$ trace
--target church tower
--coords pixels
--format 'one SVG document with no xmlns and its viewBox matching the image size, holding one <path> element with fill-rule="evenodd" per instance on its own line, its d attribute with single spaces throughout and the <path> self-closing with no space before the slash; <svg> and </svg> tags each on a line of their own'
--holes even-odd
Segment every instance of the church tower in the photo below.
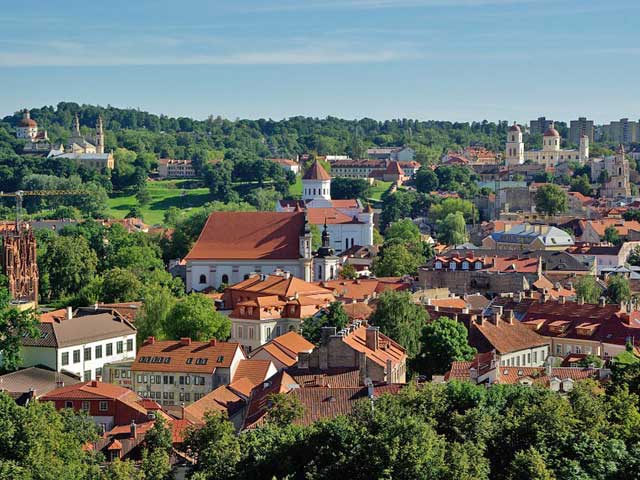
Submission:
<svg viewBox="0 0 640 480">
<path fill-rule="evenodd" d="M 103 122 L 102 117 L 103 116 L 99 115 L 96 126 L 96 130 L 95 141 L 96 153 L 100 154 L 104 154 L 104 139 Z"/>
<path fill-rule="evenodd" d="M 307 204 L 313 203 L 312 207 L 332 207 L 330 194 L 331 182 L 331 177 L 318 161 L 317 159 L 302 178 L 303 189 L 302 198 Z"/>
<path fill-rule="evenodd" d="M 322 245 L 318 250 L 314 262 L 314 268 L 315 272 L 314 279 L 316 281 L 326 281 L 335 279 L 338 270 L 339 262 L 339 258 L 334 255 L 334 251 L 330 246 L 330 235 L 327 229 L 326 218 L 322 235 Z"/>
<path fill-rule="evenodd" d="M 580 138 L 579 151 L 580 162 L 585 163 L 589 161 L 589 138 L 587 135 L 583 134 Z"/>
<path fill-rule="evenodd" d="M 299 239 L 299 251 L 301 271 L 304 281 L 308 282 L 312 282 L 312 266 L 313 262 L 312 249 L 312 233 L 308 221 L 306 212 L 304 215 L 304 223 Z"/>
<path fill-rule="evenodd" d="M 507 165 L 518 165 L 524 163 L 524 145 L 522 132 L 519 126 L 515 122 L 510 128 L 507 135 L 506 150 L 506 155 L 505 157 Z"/>
</svg>

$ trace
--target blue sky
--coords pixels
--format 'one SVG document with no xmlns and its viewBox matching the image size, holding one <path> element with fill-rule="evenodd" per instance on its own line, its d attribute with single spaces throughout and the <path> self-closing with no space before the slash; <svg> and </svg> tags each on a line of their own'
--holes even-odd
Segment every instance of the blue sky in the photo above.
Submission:
<svg viewBox="0 0 640 480">
<path fill-rule="evenodd" d="M 564 121 L 586 115 L 600 123 L 623 117 L 640 118 L 640 35 L 637 18 L 640 13 L 639 0 L 332 0 L 237 0 L 233 1 L 177 0 L 44 1 L 24 0 L 3 4 L 0 15 L 0 117 L 21 108 L 67 101 L 138 108 L 156 113 L 204 118 L 211 114 L 232 118 L 281 118 L 295 115 L 388 118 L 410 118 L 461 121 L 499 119 L 524 122 L 541 115 Z"/>
</svg>

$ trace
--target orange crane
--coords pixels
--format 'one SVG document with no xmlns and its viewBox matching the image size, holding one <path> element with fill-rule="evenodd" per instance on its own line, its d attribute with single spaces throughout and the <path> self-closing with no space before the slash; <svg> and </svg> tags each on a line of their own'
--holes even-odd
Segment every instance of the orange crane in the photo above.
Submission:
<svg viewBox="0 0 640 480">
<path fill-rule="evenodd" d="M 18 190 L 20 191 L 4 193 L 0 191 L 0 197 L 16 197 L 16 225 L 19 229 L 22 209 L 23 198 L 27 196 L 49 196 L 72 195 L 84 195 L 91 194 L 91 192 L 82 190 L 36 190 L 28 191 Z"/>
</svg>

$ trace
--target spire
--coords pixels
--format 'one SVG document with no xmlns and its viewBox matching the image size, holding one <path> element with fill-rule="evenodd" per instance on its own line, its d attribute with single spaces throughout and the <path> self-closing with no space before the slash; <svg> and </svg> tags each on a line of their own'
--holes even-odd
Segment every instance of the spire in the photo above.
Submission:
<svg viewBox="0 0 640 480">
<path fill-rule="evenodd" d="M 324 228 L 322 234 L 322 247 L 330 248 L 330 235 L 328 231 L 327 226 L 326 218 L 325 216 L 324 224 Z"/>
<path fill-rule="evenodd" d="M 104 153 L 104 139 L 103 122 L 102 117 L 103 116 L 99 115 L 96 125 L 96 137 L 95 135 L 96 143 L 96 152 L 100 154 Z"/>
<path fill-rule="evenodd" d="M 73 132 L 74 136 L 80 136 L 80 128 L 79 117 L 77 113 L 76 112 L 74 119 Z"/>
</svg>

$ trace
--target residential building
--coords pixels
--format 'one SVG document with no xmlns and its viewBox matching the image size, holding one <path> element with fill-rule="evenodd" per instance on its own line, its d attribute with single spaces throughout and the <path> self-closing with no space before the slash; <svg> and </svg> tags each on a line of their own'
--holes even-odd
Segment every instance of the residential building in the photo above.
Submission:
<svg viewBox="0 0 640 480">
<path fill-rule="evenodd" d="M 298 369 L 319 369 L 324 371 L 339 368 L 359 369 L 363 385 L 365 377 L 375 382 L 400 383 L 406 383 L 406 366 L 407 356 L 404 348 L 388 337 L 379 332 L 378 327 L 367 326 L 360 322 L 356 321 L 338 333 L 335 327 L 323 327 L 320 345 L 310 353 L 298 353 Z"/>
<path fill-rule="evenodd" d="M 191 160 L 182 159 L 184 160 L 164 158 L 160 158 L 158 161 L 158 174 L 160 178 L 193 178 L 197 176 Z"/>
<path fill-rule="evenodd" d="M 618 121 L 614 121 L 607 125 L 603 125 L 601 129 L 601 136 L 600 140 L 607 142 L 629 145 L 631 143 L 637 143 L 640 139 L 640 122 L 636 121 L 631 121 L 627 118 L 623 118 Z"/>
<path fill-rule="evenodd" d="M 278 371 L 296 365 L 298 361 L 298 357 L 300 353 L 310 353 L 314 350 L 314 345 L 296 332 L 292 331 L 286 333 L 271 340 L 265 344 L 259 347 L 250 354 L 250 359 L 268 360 L 272 362 Z"/>
<path fill-rule="evenodd" d="M 419 282 L 422 288 L 447 288 L 456 295 L 461 295 L 478 292 L 491 295 L 516 291 L 530 290 L 532 284 L 541 278 L 542 272 L 542 262 L 537 258 L 521 257 L 514 255 L 501 257 L 497 256 L 476 256 L 473 252 L 469 252 L 465 255 L 454 253 L 435 256 L 426 266 L 419 269 Z"/>
<path fill-rule="evenodd" d="M 373 211 L 369 205 L 364 207 L 358 199 L 331 200 L 331 177 L 318 161 L 315 161 L 302 178 L 303 189 L 302 200 L 283 200 L 277 203 L 276 212 L 294 212 L 305 211 L 309 224 L 322 229 L 325 225 L 330 238 L 330 247 L 336 252 L 341 252 L 356 245 L 363 246 L 373 245 Z"/>
<path fill-rule="evenodd" d="M 273 275 L 252 275 L 248 279 L 225 289 L 223 300 L 225 310 L 231 310 L 229 317 L 232 323 L 231 340 L 241 344 L 247 353 L 290 331 L 298 331 L 304 319 L 313 316 L 336 300 L 331 290 L 314 284 L 305 282 L 286 273 L 279 272 Z"/>
<path fill-rule="evenodd" d="M 621 143 L 618 149 L 616 155 L 592 160 L 591 165 L 591 178 L 592 182 L 601 184 L 600 191 L 600 197 L 613 199 L 621 197 L 626 198 L 631 195 L 631 190 L 629 177 L 630 173 L 629 161 L 626 158 L 624 148 Z"/>
<path fill-rule="evenodd" d="M 637 311 L 629 305 L 606 304 L 603 299 L 599 304 L 587 304 L 581 301 L 569 302 L 561 298 L 557 301 L 542 300 L 529 306 L 521 323 L 549 340 L 551 347 L 551 354 L 557 357 L 563 357 L 570 353 L 593 355 L 606 359 L 612 358 L 625 350 L 627 343 L 631 342 L 637 348 L 640 343 L 640 322 Z"/>
<path fill-rule="evenodd" d="M 149 412 L 142 398 L 129 389 L 93 380 L 66 386 L 51 391 L 39 400 L 53 402 L 57 410 L 69 408 L 79 411 L 86 412 L 105 433 L 118 425 L 129 425 L 133 422 L 140 423 L 149 420 Z"/>
<path fill-rule="evenodd" d="M 369 148 L 366 153 L 369 158 L 381 160 L 400 161 L 406 162 L 415 160 L 415 151 L 411 147 L 403 146 L 398 147 L 383 147 Z"/>
<path fill-rule="evenodd" d="M 251 391 L 255 385 L 251 384 L 246 384 L 247 388 L 239 383 L 234 383 L 227 385 L 222 385 L 198 400 L 190 404 L 184 408 L 183 413 L 184 418 L 196 425 L 203 425 L 205 422 L 205 417 L 207 413 L 216 411 L 225 414 L 237 430 L 241 428 L 246 407 L 251 394 Z"/>
<path fill-rule="evenodd" d="M 582 235 L 576 238 L 581 242 L 593 244 L 598 244 L 605 241 L 605 235 L 608 228 L 613 228 L 616 232 L 622 241 L 636 241 L 640 240 L 640 222 L 634 220 L 628 221 L 617 218 L 604 218 L 597 220 L 589 220 L 581 222 Z"/>
<path fill-rule="evenodd" d="M 589 120 L 585 117 L 580 117 L 576 120 L 570 120 L 569 136 L 568 141 L 573 144 L 578 145 L 583 135 L 587 136 L 589 140 L 589 144 L 594 142 L 594 124 L 593 120 Z"/>
<path fill-rule="evenodd" d="M 547 225 L 534 225 L 526 223 L 512 225 L 506 224 L 503 231 L 495 231 L 482 240 L 482 247 L 487 249 L 502 250 L 563 250 L 574 244 L 573 238 L 567 233 L 559 228 Z"/>
<path fill-rule="evenodd" d="M 510 166 L 521 164 L 527 161 L 543 165 L 546 167 L 554 167 L 560 163 L 574 161 L 581 163 L 587 162 L 589 158 L 589 138 L 585 135 L 580 138 L 578 150 L 561 149 L 561 138 L 559 133 L 552 125 L 544 132 L 542 150 L 525 151 L 525 147 L 521 130 L 519 126 L 515 124 L 510 129 L 507 136 L 505 155 L 506 164 Z"/>
<path fill-rule="evenodd" d="M 315 284 L 332 291 L 336 299 L 346 304 L 357 303 L 368 303 L 375 299 L 382 293 L 389 290 L 402 291 L 411 289 L 412 282 L 409 278 L 395 277 L 382 277 L 378 278 L 361 278 L 353 280 L 343 279 L 319 282 Z"/>
<path fill-rule="evenodd" d="M 177 341 L 159 341 L 150 336 L 140 348 L 135 360 L 130 368 L 132 384 L 132 389 L 142 397 L 151 399 L 164 406 L 186 405 L 198 400 L 219 386 L 231 383 L 241 362 L 246 359 L 245 355 L 239 343 L 218 341 L 214 339 L 207 342 L 193 341 L 188 337 Z M 126 373 L 126 368 L 122 368 L 119 374 Z M 114 371 L 114 378 L 119 377 Z"/>
<path fill-rule="evenodd" d="M 567 249 L 566 252 L 583 263 L 593 263 L 596 267 L 596 272 L 599 276 L 604 269 L 609 269 L 624 266 L 632 250 L 636 247 L 640 245 L 640 241 L 622 242 L 617 245 L 607 244 L 596 244 L 580 243 Z"/>
<path fill-rule="evenodd" d="M 300 165 L 297 161 L 289 159 L 283 158 L 269 158 L 268 160 L 281 166 L 284 170 L 290 171 L 296 175 L 300 172 Z"/>
<path fill-rule="evenodd" d="M 542 134 L 548 130 L 549 128 L 553 126 L 554 122 L 553 120 L 547 120 L 545 116 L 537 118 L 539 119 L 535 120 L 531 120 L 529 130 L 531 135 L 537 135 Z"/>
<path fill-rule="evenodd" d="M 47 394 L 51 391 L 66 385 L 72 385 L 80 382 L 80 378 L 64 373 L 40 367 L 29 367 L 15 371 L 0 376 L 0 392 L 4 392 L 10 396 L 19 404 L 24 406 L 29 403 L 32 399 L 37 399 Z"/>
<path fill-rule="evenodd" d="M 112 309 L 90 308 L 80 308 L 73 311 L 70 307 L 41 315 L 37 337 L 23 337 L 21 351 L 24 366 L 44 366 L 59 372 L 66 372 L 79 377 L 86 381 L 102 378 L 104 364 L 134 358 L 136 350 L 136 330 L 130 321 Z"/>
<path fill-rule="evenodd" d="M 312 243 L 311 232 L 304 212 L 213 212 L 209 217 L 199 237 L 186 257 L 186 291 L 197 291 L 236 283 L 248 278 L 253 273 L 271 274 L 277 270 L 290 272 L 294 276 L 311 282 L 313 269 Z"/>
</svg>

